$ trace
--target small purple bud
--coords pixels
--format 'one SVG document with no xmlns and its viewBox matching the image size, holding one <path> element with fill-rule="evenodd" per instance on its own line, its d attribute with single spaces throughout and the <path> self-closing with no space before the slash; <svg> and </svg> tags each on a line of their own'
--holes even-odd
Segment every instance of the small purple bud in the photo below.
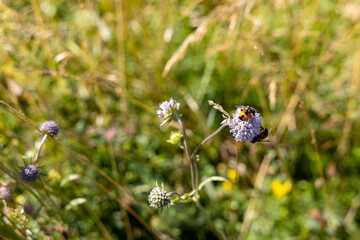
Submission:
<svg viewBox="0 0 360 240">
<path fill-rule="evenodd" d="M 57 124 L 53 121 L 46 121 L 45 123 L 44 121 L 40 127 L 40 130 L 43 131 L 44 131 L 48 133 L 53 137 L 54 137 L 58 134 L 59 130 L 59 128 Z"/>
<path fill-rule="evenodd" d="M 33 182 L 39 177 L 40 173 L 38 168 L 34 165 L 29 165 L 25 167 L 23 167 L 21 173 L 21 177 L 23 181 L 29 183 Z"/>
<path fill-rule="evenodd" d="M 160 104 L 160 110 L 157 110 L 157 115 L 161 118 L 163 119 L 163 123 L 160 125 L 162 126 L 168 123 L 172 120 L 173 115 L 175 111 L 179 110 L 180 104 L 181 103 L 178 103 L 171 98 L 169 101 L 165 101 Z"/>
<path fill-rule="evenodd" d="M 34 213 L 34 208 L 32 204 L 27 203 L 23 205 L 23 208 L 26 214 L 31 215 Z"/>
</svg>

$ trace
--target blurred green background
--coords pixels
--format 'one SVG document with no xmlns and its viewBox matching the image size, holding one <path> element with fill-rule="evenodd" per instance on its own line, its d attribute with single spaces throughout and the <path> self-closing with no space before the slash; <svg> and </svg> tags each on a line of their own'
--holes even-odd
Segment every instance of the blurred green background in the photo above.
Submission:
<svg viewBox="0 0 360 240">
<path fill-rule="evenodd" d="M 4 110 L 10 108 L 3 104 L 0 113 L 1 167 L 0 181 L 14 190 L 14 197 L 2 211 L 3 216 L 0 221 L 0 235 L 6 238 L 51 239 L 338 239 L 358 239 L 360 235 L 359 192 L 360 179 L 359 108 L 360 65 L 359 37 L 360 33 L 360 3 L 355 1 L 311 1 L 289 0 L 259 1 L 173 1 L 126 1 L 2 0 L 0 4 L 0 98 L 29 119 L 24 121 Z M 190 203 L 176 204 L 160 212 L 150 208 L 146 199 L 156 183 L 164 183 L 166 191 L 191 192 L 189 164 L 180 148 L 167 142 L 171 132 L 180 129 L 176 123 L 160 128 L 161 119 L 155 114 L 159 103 L 172 98 L 181 103 L 180 111 L 188 132 L 191 150 L 220 126 L 222 116 L 208 105 L 207 100 L 214 100 L 232 114 L 236 104 L 250 105 L 262 114 L 263 125 L 270 129 L 269 142 L 240 144 L 235 142 L 227 127 L 200 151 L 199 167 L 201 180 L 214 175 L 229 178 L 233 183 L 210 182 L 201 192 L 200 204 Z M 19 178 L 20 168 L 34 157 L 41 137 L 34 127 L 47 120 L 54 120 L 60 126 L 59 141 L 47 141 L 41 155 L 41 180 L 34 184 L 24 184 Z M 31 203 L 38 214 L 25 214 L 20 206 L 26 203 Z"/>
</svg>

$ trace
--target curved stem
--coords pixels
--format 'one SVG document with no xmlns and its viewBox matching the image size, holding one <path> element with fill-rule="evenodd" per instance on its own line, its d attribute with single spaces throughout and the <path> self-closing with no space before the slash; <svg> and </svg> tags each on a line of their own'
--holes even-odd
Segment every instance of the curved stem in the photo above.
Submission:
<svg viewBox="0 0 360 240">
<path fill-rule="evenodd" d="M 174 194 L 178 196 L 179 198 L 180 199 L 181 199 L 181 195 L 178 193 L 174 191 L 173 192 L 169 192 L 167 193 L 173 195 Z"/>
<path fill-rule="evenodd" d="M 228 126 L 228 123 L 225 123 L 222 125 L 214 132 L 206 138 L 197 146 L 193 152 L 190 157 L 193 158 L 194 158 L 196 154 L 204 144 L 216 135 L 223 130 L 224 127 Z"/>
<path fill-rule="evenodd" d="M 38 162 L 40 154 L 43 144 L 44 144 L 47 137 L 47 135 L 45 134 L 42 139 L 38 150 L 36 158 L 34 164 Z"/>
<path fill-rule="evenodd" d="M 192 188 L 196 190 L 196 194 L 195 195 L 197 199 L 198 193 L 198 173 L 197 164 L 194 158 L 190 156 L 190 152 L 187 139 L 186 130 L 184 125 L 182 121 L 176 113 L 175 112 L 174 116 L 181 126 L 184 139 L 184 146 L 185 152 L 189 160 L 190 164 L 190 168 L 192 184 Z"/>
</svg>

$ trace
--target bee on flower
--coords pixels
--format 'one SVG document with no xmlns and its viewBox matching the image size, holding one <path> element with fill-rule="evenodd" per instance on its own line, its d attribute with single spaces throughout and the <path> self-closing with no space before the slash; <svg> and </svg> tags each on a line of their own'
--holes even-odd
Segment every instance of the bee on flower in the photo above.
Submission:
<svg viewBox="0 0 360 240">
<path fill-rule="evenodd" d="M 260 142 L 267 137 L 269 132 L 267 128 L 263 128 L 262 123 L 261 115 L 254 108 L 247 106 L 240 105 L 236 105 L 237 109 L 231 120 L 229 120 L 230 133 L 232 133 L 236 141 L 241 142 L 246 142 L 250 141 L 252 143 Z"/>
</svg>

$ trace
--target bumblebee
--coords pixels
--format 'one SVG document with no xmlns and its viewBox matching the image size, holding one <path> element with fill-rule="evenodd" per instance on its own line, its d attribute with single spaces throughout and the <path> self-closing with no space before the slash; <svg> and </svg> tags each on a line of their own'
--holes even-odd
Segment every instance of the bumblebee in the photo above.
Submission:
<svg viewBox="0 0 360 240">
<path fill-rule="evenodd" d="M 269 134 L 269 130 L 266 128 L 261 127 L 261 131 L 260 134 L 254 137 L 252 141 L 251 139 L 251 143 L 261 142 L 262 141 L 266 138 L 267 138 L 268 134 Z"/>
<path fill-rule="evenodd" d="M 239 115 L 240 120 L 245 121 L 249 119 L 249 117 L 252 121 L 253 120 L 255 115 L 256 111 L 254 108 L 247 106 L 240 105 L 236 105 L 234 106 L 238 107 L 242 110 Z"/>
</svg>

